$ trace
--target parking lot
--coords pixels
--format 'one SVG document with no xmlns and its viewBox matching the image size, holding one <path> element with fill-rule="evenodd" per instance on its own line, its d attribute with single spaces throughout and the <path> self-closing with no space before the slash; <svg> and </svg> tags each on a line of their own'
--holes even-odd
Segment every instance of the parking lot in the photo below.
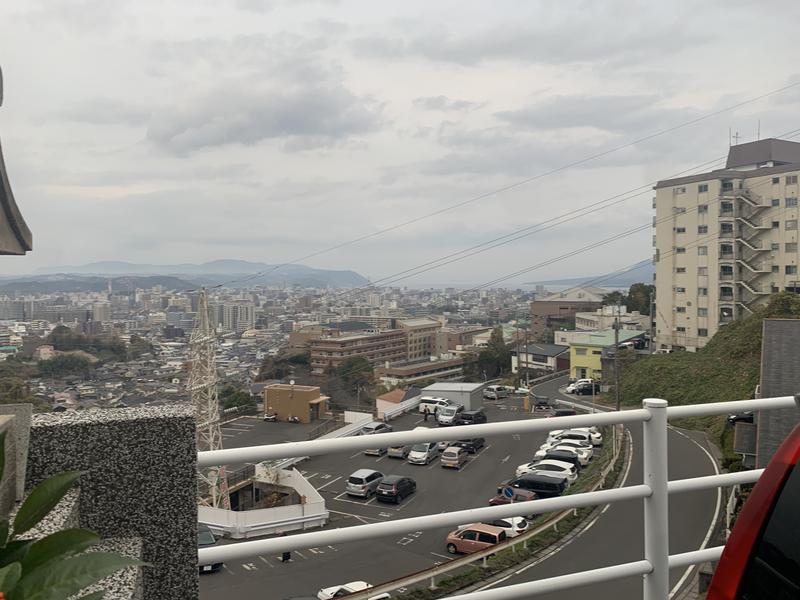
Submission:
<svg viewBox="0 0 800 600">
<path fill-rule="evenodd" d="M 487 438 L 485 446 L 459 470 L 441 468 L 438 458 L 428 465 L 413 465 L 398 459 L 365 455 L 361 452 L 314 457 L 297 466 L 325 499 L 331 518 L 328 527 L 340 527 L 485 506 L 495 493 L 497 483 L 514 476 L 514 470 L 519 464 L 532 460 L 534 452 L 545 439 L 545 434 L 526 436 L 514 435 Z M 365 543 L 309 549 L 292 553 L 292 562 L 284 564 L 275 556 L 259 556 L 245 562 L 228 564 L 220 572 L 201 577 L 201 598 L 219 598 L 237 593 L 256 593 L 263 597 L 264 585 L 269 584 L 269 597 L 278 599 L 294 595 L 315 594 L 320 588 L 359 579 L 375 583 L 393 578 L 453 559 L 445 550 L 444 540 L 449 528 L 440 530 L 410 531 L 396 539 L 382 538 Z M 397 505 L 378 502 L 375 498 L 361 499 L 345 495 L 345 484 L 350 474 L 361 468 L 375 469 L 384 474 L 408 475 L 417 481 L 417 491 Z M 231 447 L 304 439 L 304 424 L 264 423 L 254 418 L 240 418 L 223 426 L 224 444 Z M 486 405 L 489 422 L 533 418 L 522 410 L 520 398 L 508 398 Z M 390 422 L 396 432 L 426 425 L 420 413 L 411 413 Z M 432 417 L 427 426 L 437 427 Z"/>
</svg>

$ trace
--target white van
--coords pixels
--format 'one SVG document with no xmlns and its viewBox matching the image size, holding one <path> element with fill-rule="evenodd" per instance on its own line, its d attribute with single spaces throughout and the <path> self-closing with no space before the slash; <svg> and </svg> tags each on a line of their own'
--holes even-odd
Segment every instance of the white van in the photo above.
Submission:
<svg viewBox="0 0 800 600">
<path fill-rule="evenodd" d="M 483 394 L 484 398 L 491 399 L 498 399 L 508 397 L 509 393 L 507 387 L 502 385 L 490 385 L 485 388 Z"/>
<path fill-rule="evenodd" d="M 426 406 L 430 415 L 438 414 L 438 410 L 446 406 L 449 406 L 454 404 L 451 400 L 441 397 L 433 397 L 423 396 L 420 401 L 419 408 L 418 407 L 419 413 L 424 413 Z"/>
</svg>

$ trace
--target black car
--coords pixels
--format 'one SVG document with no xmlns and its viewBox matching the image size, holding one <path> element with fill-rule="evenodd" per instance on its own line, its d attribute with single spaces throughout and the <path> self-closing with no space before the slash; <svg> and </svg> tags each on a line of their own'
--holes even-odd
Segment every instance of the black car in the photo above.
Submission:
<svg viewBox="0 0 800 600">
<path fill-rule="evenodd" d="M 576 453 L 568 452 L 560 450 L 548 450 L 541 460 L 556 460 L 570 463 L 575 466 L 578 472 L 582 468 L 578 457 Z"/>
<path fill-rule="evenodd" d="M 583 383 L 576 386 L 574 394 L 578 395 L 585 395 L 600 394 L 600 384 L 596 382 L 592 383 Z"/>
<path fill-rule="evenodd" d="M 538 498 L 549 498 L 559 496 L 566 491 L 568 484 L 566 477 L 560 476 L 556 474 L 529 473 L 501 483 L 497 489 L 498 495 L 502 493 L 503 488 L 508 487 L 525 489 L 535 493 Z"/>
<path fill-rule="evenodd" d="M 483 408 L 470 411 L 465 411 L 458 415 L 456 422 L 457 425 L 466 425 L 486 423 L 487 421 L 487 417 Z"/>
<path fill-rule="evenodd" d="M 451 444 L 451 446 L 458 446 L 463 448 L 470 454 L 476 454 L 479 449 L 485 445 L 485 438 L 473 438 L 471 439 L 459 440 Z"/>
<path fill-rule="evenodd" d="M 378 501 L 392 502 L 399 504 L 401 500 L 416 491 L 417 483 L 411 478 L 406 476 L 390 475 L 383 478 L 376 491 L 376 497 Z"/>
<path fill-rule="evenodd" d="M 214 546 L 217 544 L 217 540 L 211 530 L 205 524 L 198 524 L 198 549 Z M 214 563 L 210 565 L 202 565 L 198 568 L 200 573 L 214 572 L 222 568 L 223 563 Z"/>
<path fill-rule="evenodd" d="M 555 409 L 553 416 L 555 417 L 568 416 L 573 416 L 577 415 L 577 411 L 573 409 Z"/>
<path fill-rule="evenodd" d="M 754 411 L 745 411 L 740 413 L 736 413 L 728 415 L 727 420 L 730 425 L 735 426 L 736 422 L 753 423 L 754 421 Z"/>
</svg>

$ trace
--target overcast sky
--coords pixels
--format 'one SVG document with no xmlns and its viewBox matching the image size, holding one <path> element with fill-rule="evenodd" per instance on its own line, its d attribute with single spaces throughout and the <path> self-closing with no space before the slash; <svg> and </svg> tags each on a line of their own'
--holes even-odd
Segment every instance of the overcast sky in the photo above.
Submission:
<svg viewBox="0 0 800 600">
<path fill-rule="evenodd" d="M 2 273 L 28 273 L 39 267 L 114 260 L 165 264 L 231 258 L 277 263 L 291 260 L 465 201 L 797 81 L 799 2 L 790 0 L 765 4 L 733 0 L 698 2 L 569 1 L 327 2 L 299 0 L 5 0 L 0 5 L 0 60 L 6 88 L 0 114 L 0 136 L 13 190 L 34 237 L 34 251 L 24 258 L 4 258 Z M 366 240 L 302 261 L 312 267 L 355 270 L 375 280 L 639 187 L 726 154 L 730 127 L 745 141 L 767 137 L 800 128 L 800 86 L 789 91 Z M 652 190 L 631 200 L 402 282 L 406 284 L 461 282 L 482 283 L 651 221 Z M 627 266 L 652 254 L 650 229 L 588 253 L 583 253 L 509 281 L 509 285 L 529 280 L 597 274 Z"/>
</svg>

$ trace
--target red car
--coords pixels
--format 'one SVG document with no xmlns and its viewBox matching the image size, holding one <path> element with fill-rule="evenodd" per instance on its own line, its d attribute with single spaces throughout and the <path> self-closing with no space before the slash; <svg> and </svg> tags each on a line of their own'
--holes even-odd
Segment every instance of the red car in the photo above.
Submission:
<svg viewBox="0 0 800 600">
<path fill-rule="evenodd" d="M 800 463 L 800 424 L 786 439 L 768 465 L 744 505 L 722 554 L 707 596 L 707 600 L 787 600 L 800 598 Z"/>
</svg>

